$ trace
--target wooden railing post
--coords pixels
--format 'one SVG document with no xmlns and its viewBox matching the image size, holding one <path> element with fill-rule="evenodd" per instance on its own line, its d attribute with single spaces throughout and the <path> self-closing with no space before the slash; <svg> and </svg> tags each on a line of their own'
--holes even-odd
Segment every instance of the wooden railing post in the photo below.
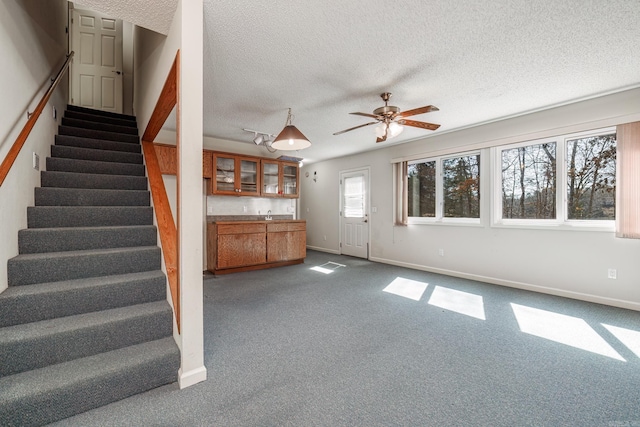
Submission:
<svg viewBox="0 0 640 427">
<path fill-rule="evenodd" d="M 173 109 L 178 103 L 178 83 L 180 56 L 180 51 L 178 51 L 148 124 L 142 138 L 142 145 L 150 187 L 167 274 L 178 331 L 180 334 L 180 287 L 178 269 L 177 227 L 174 221 L 153 142 Z"/>
</svg>

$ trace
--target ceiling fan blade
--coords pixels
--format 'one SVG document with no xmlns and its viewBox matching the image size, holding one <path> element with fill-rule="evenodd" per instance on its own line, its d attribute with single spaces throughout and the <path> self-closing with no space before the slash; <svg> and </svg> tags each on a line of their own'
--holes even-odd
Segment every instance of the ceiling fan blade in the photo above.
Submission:
<svg viewBox="0 0 640 427">
<path fill-rule="evenodd" d="M 409 126 L 425 129 L 430 130 L 435 130 L 439 128 L 440 126 L 439 124 L 435 124 L 424 122 L 402 119 L 404 120 L 399 121 L 399 123 Z"/>
<path fill-rule="evenodd" d="M 378 123 L 379 122 L 372 122 L 346 129 L 332 134 L 335 135 L 339 135 L 353 130 L 367 126 Z"/>
<path fill-rule="evenodd" d="M 378 119 L 380 119 L 380 116 L 368 113 L 356 112 L 353 112 L 348 114 L 357 115 L 373 118 Z"/>
<path fill-rule="evenodd" d="M 440 111 L 437 107 L 430 105 L 413 109 L 402 112 L 397 116 L 399 117 L 405 117 L 422 114 L 434 111 Z"/>
</svg>

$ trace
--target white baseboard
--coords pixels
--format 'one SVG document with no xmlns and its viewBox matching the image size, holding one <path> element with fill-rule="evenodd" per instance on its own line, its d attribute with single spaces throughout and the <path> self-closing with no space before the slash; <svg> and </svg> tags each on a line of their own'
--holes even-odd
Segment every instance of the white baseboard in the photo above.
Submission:
<svg viewBox="0 0 640 427">
<path fill-rule="evenodd" d="M 312 250 L 340 255 L 340 251 L 339 250 L 335 250 L 324 248 L 312 246 L 307 245 L 306 248 Z"/>
<path fill-rule="evenodd" d="M 179 388 L 183 389 L 203 381 L 207 380 L 207 371 L 205 365 L 187 372 L 182 372 L 182 368 L 179 369 L 178 374 L 178 378 Z"/>
<path fill-rule="evenodd" d="M 371 261 L 403 267 L 440 274 L 467 279 L 508 287 L 542 293 L 600 304 L 638 311 L 640 311 L 640 304 L 623 300 L 583 293 L 542 286 L 520 282 L 512 281 L 491 277 L 426 266 L 417 264 L 403 262 L 375 257 L 370 257 Z"/>
</svg>

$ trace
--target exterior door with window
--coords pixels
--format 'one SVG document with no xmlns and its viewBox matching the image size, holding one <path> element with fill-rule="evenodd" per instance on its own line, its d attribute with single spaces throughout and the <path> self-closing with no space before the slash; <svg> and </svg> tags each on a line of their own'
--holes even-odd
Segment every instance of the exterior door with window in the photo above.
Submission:
<svg viewBox="0 0 640 427">
<path fill-rule="evenodd" d="M 340 212 L 341 240 L 341 254 L 364 258 L 368 258 L 369 236 L 369 226 L 368 221 L 369 205 L 368 201 L 369 187 L 369 171 L 365 169 L 356 171 L 342 172 L 340 176 L 341 192 L 341 208 Z"/>
<path fill-rule="evenodd" d="M 96 12 L 77 9 L 72 9 L 71 36 L 71 48 L 75 53 L 71 66 L 70 76 L 71 84 L 70 104 L 90 108 L 119 113 L 123 111 L 123 77 L 122 73 L 123 51 L 123 30 L 122 21 L 104 16 Z"/>
</svg>

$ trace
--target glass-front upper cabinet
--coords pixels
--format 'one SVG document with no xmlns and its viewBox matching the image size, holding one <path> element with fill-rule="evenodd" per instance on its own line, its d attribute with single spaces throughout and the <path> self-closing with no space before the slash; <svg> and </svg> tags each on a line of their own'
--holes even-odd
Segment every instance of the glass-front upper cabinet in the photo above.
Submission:
<svg viewBox="0 0 640 427">
<path fill-rule="evenodd" d="M 276 161 L 271 161 L 262 159 L 262 195 L 270 197 L 271 196 L 279 196 L 281 187 L 279 178 L 280 172 L 280 162 Z"/>
<path fill-rule="evenodd" d="M 284 162 L 281 163 L 282 169 L 282 195 L 285 197 L 295 198 L 299 195 L 298 191 L 299 183 L 299 168 L 297 163 L 292 163 Z"/>
<path fill-rule="evenodd" d="M 237 156 L 221 153 L 213 153 L 213 164 L 215 168 L 215 175 L 212 184 L 212 194 L 239 195 L 260 195 L 259 170 L 260 160 L 252 158 Z"/>
<path fill-rule="evenodd" d="M 294 198 L 298 197 L 298 187 L 299 183 L 298 176 L 298 164 L 294 162 L 285 162 L 274 160 L 268 160 L 262 159 L 262 191 L 261 195 L 265 197 L 285 197 Z"/>
</svg>

